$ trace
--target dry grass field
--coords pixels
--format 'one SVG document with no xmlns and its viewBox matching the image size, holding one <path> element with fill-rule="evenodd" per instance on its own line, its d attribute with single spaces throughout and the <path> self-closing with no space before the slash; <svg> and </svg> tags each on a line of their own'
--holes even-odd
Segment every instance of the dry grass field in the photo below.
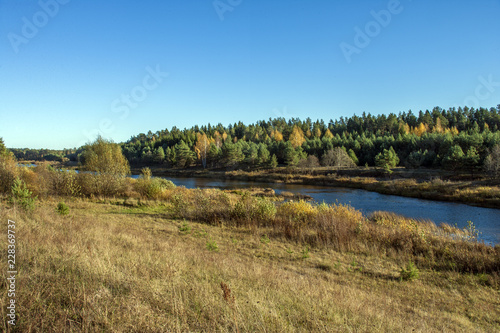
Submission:
<svg viewBox="0 0 500 333">
<path fill-rule="evenodd" d="M 273 226 L 260 216 L 261 223 L 248 223 L 243 212 L 232 216 L 240 223 L 231 223 L 229 215 L 204 219 L 200 212 L 203 195 L 209 199 L 214 193 L 176 189 L 159 200 L 139 202 L 121 199 L 92 199 L 66 198 L 70 214 L 63 216 L 55 211 L 60 198 L 47 197 L 39 202 L 33 212 L 26 212 L 2 199 L 0 206 L 0 219 L 4 226 L 8 218 L 16 221 L 17 253 L 17 327 L 12 331 L 25 332 L 487 332 L 500 332 L 499 249 L 478 245 L 465 254 L 469 260 L 482 255 L 483 266 L 462 267 L 459 256 L 448 254 L 449 268 L 438 255 L 438 239 L 443 238 L 443 247 L 452 253 L 466 242 L 461 240 L 444 240 L 443 236 L 432 236 L 431 231 L 440 229 L 413 221 L 402 222 L 390 214 L 382 213 L 353 223 L 367 232 L 349 242 L 318 241 L 319 227 L 305 222 L 321 220 L 321 208 L 302 203 L 290 203 L 288 207 L 279 206 L 273 220 L 276 224 L 290 213 L 302 215 L 289 223 L 302 221 L 305 232 L 299 233 Z M 410 225 L 428 234 L 425 243 L 434 246 L 435 260 L 431 263 L 414 249 L 379 243 L 395 239 L 392 230 L 406 229 Z M 347 219 L 360 216 L 348 207 L 331 207 L 330 214 Z M 187 210 L 178 205 L 189 196 L 199 199 L 197 205 Z M 7 285 L 4 278 L 0 289 L 2 311 L 6 311 Z M 408 259 L 416 263 L 418 275 L 404 275 Z M 245 200 L 229 197 L 228 206 L 238 212 L 237 203 Z M 1 272 L 6 272 L 7 254 L 1 250 Z M 370 240 L 377 231 L 393 236 Z M 0 248 L 7 249 L 6 237 L 1 237 Z M 4 322 L 1 330 L 13 329 Z"/>
</svg>

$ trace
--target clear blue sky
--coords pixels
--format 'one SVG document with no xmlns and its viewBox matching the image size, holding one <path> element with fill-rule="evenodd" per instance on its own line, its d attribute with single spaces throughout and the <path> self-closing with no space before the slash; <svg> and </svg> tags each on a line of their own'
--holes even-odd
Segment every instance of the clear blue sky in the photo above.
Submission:
<svg viewBox="0 0 500 333">
<path fill-rule="evenodd" d="M 408 0 L 395 1 L 313 0 L 201 0 L 139 1 L 117 0 L 48 0 L 36 1 L 0 0 L 0 134 L 8 147 L 56 148 L 80 146 L 101 131 L 103 136 L 120 143 L 139 133 L 169 128 L 242 121 L 247 124 L 277 116 L 330 120 L 365 112 L 375 114 L 465 105 L 491 107 L 500 103 L 500 0 L 456 1 Z M 380 13 L 378 24 L 372 12 Z"/>
</svg>

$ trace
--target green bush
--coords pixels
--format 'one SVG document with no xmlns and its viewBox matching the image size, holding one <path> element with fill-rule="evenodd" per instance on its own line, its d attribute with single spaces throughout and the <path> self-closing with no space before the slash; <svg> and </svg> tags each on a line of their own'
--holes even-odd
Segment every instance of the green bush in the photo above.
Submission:
<svg viewBox="0 0 500 333">
<path fill-rule="evenodd" d="M 64 202 L 60 202 L 57 206 L 56 210 L 58 214 L 62 215 L 64 216 L 69 214 L 69 208 Z"/>
<path fill-rule="evenodd" d="M 267 234 L 266 234 L 262 236 L 260 240 L 261 242 L 261 243 L 265 244 L 269 244 L 270 242 L 270 240 Z"/>
<path fill-rule="evenodd" d="M 256 205 L 256 214 L 255 214 L 257 218 L 263 221 L 271 221 L 275 218 L 277 211 L 276 205 L 273 202 L 266 198 L 259 198 Z"/>
<path fill-rule="evenodd" d="M 302 259 L 306 259 L 310 257 L 310 251 L 309 246 L 306 246 L 302 251 Z"/>
<path fill-rule="evenodd" d="M 419 278 L 419 271 L 416 266 L 413 262 L 409 261 L 406 267 L 401 268 L 400 275 L 400 280 L 403 281 L 411 281 Z"/>
<path fill-rule="evenodd" d="M 218 246 L 215 241 L 211 240 L 209 240 L 206 244 L 206 248 L 210 251 L 218 252 L 219 249 Z"/>
<path fill-rule="evenodd" d="M 170 180 L 165 179 L 151 176 L 152 174 L 149 168 L 142 168 L 142 174 L 137 181 L 136 186 L 137 191 L 142 195 L 148 198 L 153 199 L 157 199 L 161 197 L 165 189 L 172 189 L 176 187 Z"/>
<path fill-rule="evenodd" d="M 37 199 L 37 196 L 33 196 L 31 191 L 29 190 L 24 182 L 18 178 L 16 178 L 12 186 L 11 191 L 11 195 L 10 199 L 11 203 L 19 205 L 27 211 L 33 211 L 35 207 L 35 203 Z"/>
<path fill-rule="evenodd" d="M 191 232 L 191 228 L 185 220 L 182 225 L 183 226 L 179 226 L 179 229 L 180 233 L 185 234 L 187 234 Z"/>
</svg>

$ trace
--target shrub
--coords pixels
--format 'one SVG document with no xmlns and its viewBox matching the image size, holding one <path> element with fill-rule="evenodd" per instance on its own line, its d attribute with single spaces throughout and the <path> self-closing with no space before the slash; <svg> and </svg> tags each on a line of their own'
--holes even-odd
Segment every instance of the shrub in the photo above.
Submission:
<svg viewBox="0 0 500 333">
<path fill-rule="evenodd" d="M 160 198 L 164 194 L 164 190 L 171 189 L 176 187 L 171 181 L 161 178 L 151 176 L 152 174 L 150 168 L 142 168 L 142 174 L 139 178 L 136 183 L 136 188 L 139 193 L 144 196 L 151 199 L 156 199 Z"/>
<path fill-rule="evenodd" d="M 467 221 L 468 226 L 463 229 L 463 230 L 466 236 L 464 237 L 468 240 L 477 242 L 478 241 L 478 237 L 482 233 L 477 230 L 473 222 L 471 221 Z"/>
<path fill-rule="evenodd" d="M 255 209 L 256 209 L 256 218 L 262 221 L 271 221 L 275 218 L 277 211 L 276 205 L 273 202 L 266 198 L 258 198 L 257 201 Z"/>
<path fill-rule="evenodd" d="M 183 234 L 187 234 L 191 232 L 191 228 L 185 220 L 181 226 L 179 226 L 179 232 Z"/>
<path fill-rule="evenodd" d="M 265 244 L 269 244 L 270 242 L 270 240 L 267 234 L 266 234 L 262 236 L 260 240 L 261 242 L 261 243 Z"/>
<path fill-rule="evenodd" d="M 211 240 L 208 240 L 206 244 L 206 248 L 210 251 L 218 252 L 219 249 L 218 246 L 215 241 Z"/>
<path fill-rule="evenodd" d="M 415 265 L 412 261 L 409 261 L 406 267 L 401 268 L 400 275 L 400 280 L 403 281 L 411 281 L 419 278 L 419 271 Z"/>
<path fill-rule="evenodd" d="M 92 177 L 83 177 L 82 189 L 85 188 L 88 195 L 115 195 L 119 193 L 124 183 L 125 176 L 130 174 L 130 168 L 127 160 L 123 154 L 120 146 L 104 139 L 99 136 L 94 142 L 85 146 L 81 158 L 84 170 L 91 172 Z"/>
<path fill-rule="evenodd" d="M 78 180 L 79 175 L 74 171 L 53 171 L 54 186 L 55 192 L 59 195 L 75 197 L 81 196 L 82 192 L 81 186 L 79 184 L 79 178 Z"/>
<path fill-rule="evenodd" d="M 63 202 L 59 202 L 56 209 L 57 213 L 64 216 L 69 214 L 69 207 Z"/>
<path fill-rule="evenodd" d="M 10 200 L 13 204 L 17 204 L 27 211 L 33 211 L 35 207 L 35 203 L 38 196 L 33 196 L 31 191 L 27 188 L 25 182 L 16 177 L 12 186 L 11 192 L 11 196 Z"/>
<path fill-rule="evenodd" d="M 18 174 L 19 168 L 17 167 L 15 159 L 11 156 L 3 157 L 0 156 L 0 192 L 6 193 L 10 191 Z"/>
<path fill-rule="evenodd" d="M 302 200 L 298 201 L 288 201 L 278 207 L 277 213 L 278 215 L 287 219 L 291 220 L 305 224 L 313 220 L 317 213 L 317 211 L 313 205 Z"/>
<path fill-rule="evenodd" d="M 82 195 L 93 196 L 112 196 L 117 195 L 124 192 L 125 187 L 126 183 L 126 178 L 121 176 L 109 174 L 101 174 L 83 173 L 78 174 L 78 185 L 81 189 Z"/>
<path fill-rule="evenodd" d="M 172 208 L 173 217 L 176 218 L 185 218 L 189 216 L 187 216 L 189 203 L 186 199 L 182 192 L 174 194 L 171 198 Z"/>
<path fill-rule="evenodd" d="M 306 259 L 310 257 L 310 251 L 309 246 L 308 246 L 304 247 L 304 248 L 301 253 L 302 253 L 302 259 Z"/>
</svg>

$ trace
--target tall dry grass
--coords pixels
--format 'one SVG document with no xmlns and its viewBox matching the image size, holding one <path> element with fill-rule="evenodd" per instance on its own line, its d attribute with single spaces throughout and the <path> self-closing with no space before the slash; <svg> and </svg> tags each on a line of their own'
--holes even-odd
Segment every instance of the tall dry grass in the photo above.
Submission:
<svg viewBox="0 0 500 333">
<path fill-rule="evenodd" d="M 395 332 L 408 331 L 425 332 L 460 331 L 476 332 L 500 330 L 500 307 L 497 300 L 498 291 L 484 284 L 484 278 L 480 275 L 445 272 L 421 269 L 420 279 L 410 284 L 398 280 L 400 267 L 398 261 L 378 256 L 334 251 L 328 248 L 312 249 L 308 259 L 301 257 L 302 244 L 270 235 L 270 243 L 263 244 L 255 234 L 246 228 L 226 228 L 188 221 L 190 232 L 179 232 L 180 222 L 158 213 L 157 208 L 166 209 L 164 204 L 132 208 L 80 199 L 69 201 L 70 213 L 66 218 L 54 212 L 57 201 L 50 198 L 43 201 L 33 214 L 27 214 L 0 201 L 0 220 L 12 219 L 16 220 L 18 270 L 17 283 L 18 332 L 236 332 L 270 331 L 275 332 L 343 332 L 350 331 Z M 7 301 L 5 282 L 0 284 L 1 308 L 4 309 Z M 220 252 L 212 252 L 206 249 L 208 239 L 218 244 Z M 1 268 L 5 269 L 6 251 L 0 251 Z M 0 247 L 6 248 L 6 239 L 1 238 Z M 352 214 L 341 208 L 337 214 Z"/>
<path fill-rule="evenodd" d="M 253 196 L 250 192 L 228 193 L 217 189 L 191 190 L 176 188 L 171 182 L 151 176 L 150 169 L 144 169 L 140 179 L 118 178 L 114 176 L 58 171 L 45 164 L 40 165 L 35 168 L 16 167 L 11 161 L 3 161 L 0 167 L 0 178 L 2 186 L 6 187 L 12 179 L 18 178 L 24 181 L 35 196 L 43 199 L 58 196 L 77 198 L 86 197 L 109 197 L 136 198 L 140 200 L 159 200 L 165 204 L 164 214 L 170 218 L 194 220 L 213 225 L 252 229 L 254 233 L 264 230 L 276 237 L 297 242 L 309 246 L 330 248 L 338 251 L 388 256 L 402 260 L 412 260 L 425 267 L 441 270 L 493 274 L 497 285 L 500 268 L 500 246 L 493 247 L 474 241 L 466 231 L 444 225 L 438 227 L 432 223 L 413 220 L 389 213 L 377 212 L 367 217 L 348 205 L 336 204 L 316 204 L 303 201 L 276 202 L 271 198 Z"/>
</svg>

